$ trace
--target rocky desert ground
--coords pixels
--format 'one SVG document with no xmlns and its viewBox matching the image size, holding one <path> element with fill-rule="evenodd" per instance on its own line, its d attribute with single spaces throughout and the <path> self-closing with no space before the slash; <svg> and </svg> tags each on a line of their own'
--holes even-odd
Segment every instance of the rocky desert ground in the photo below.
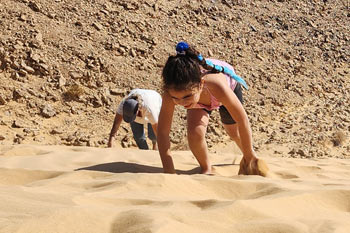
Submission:
<svg viewBox="0 0 350 233">
<path fill-rule="evenodd" d="M 106 147 L 108 137 L 116 109 L 121 99 L 133 88 L 147 88 L 161 91 L 161 70 L 168 56 L 174 53 L 177 41 L 186 41 L 194 45 L 205 56 L 224 60 L 233 65 L 240 76 L 244 77 L 250 87 L 249 91 L 244 91 L 245 105 L 252 126 L 255 149 L 259 152 L 268 147 L 275 151 L 276 156 L 309 158 L 316 157 L 328 157 L 349 158 L 350 153 L 349 135 L 350 131 L 350 4 L 348 0 L 319 1 L 275 0 L 250 1 L 246 0 L 147 0 L 0 0 L 0 145 L 25 144 L 63 145 Z M 230 142 L 221 125 L 218 113 L 214 111 L 208 130 L 207 139 L 211 152 Z M 185 111 L 178 107 L 171 134 L 172 146 L 180 150 L 187 149 Z M 123 147 L 135 147 L 129 126 L 124 123 L 118 133 L 117 144 Z"/>
</svg>

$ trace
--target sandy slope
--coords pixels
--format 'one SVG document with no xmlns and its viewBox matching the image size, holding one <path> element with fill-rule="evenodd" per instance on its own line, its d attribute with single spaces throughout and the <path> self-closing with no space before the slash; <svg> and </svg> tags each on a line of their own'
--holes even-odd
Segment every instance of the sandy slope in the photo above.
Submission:
<svg viewBox="0 0 350 233">
<path fill-rule="evenodd" d="M 272 172 L 269 178 L 254 176 L 237 176 L 238 164 L 232 164 L 233 157 L 231 153 L 210 154 L 218 175 L 210 176 L 195 174 L 197 170 L 197 163 L 188 151 L 176 151 L 173 155 L 177 170 L 180 175 L 163 174 L 158 153 L 154 151 L 145 151 L 115 148 L 111 149 L 78 147 L 19 145 L 0 147 L 0 232 L 123 232 L 238 232 L 242 233 L 255 232 L 277 233 L 326 232 L 346 233 L 350 231 L 350 162 L 346 160 L 332 159 L 286 159 L 273 157 L 273 153 L 266 151 L 264 158 L 269 165 Z"/>
<path fill-rule="evenodd" d="M 111 0 L 88 1 L 76 0 L 0 0 L 0 232 L 70 233 L 109 232 L 132 233 L 164 232 L 275 233 L 350 233 L 350 163 L 347 159 L 350 153 L 349 134 L 350 71 L 349 2 L 344 0 L 324 1 L 260 1 L 226 0 L 219 1 Z M 160 74 L 167 57 L 174 54 L 174 45 L 181 39 L 196 45 L 204 56 L 225 60 L 234 66 L 238 74 L 244 77 L 251 88 L 245 92 L 245 106 L 252 126 L 255 150 L 268 164 L 272 172 L 268 178 L 253 176 L 237 176 L 240 155 L 223 130 L 217 112 L 213 112 L 207 137 L 216 176 L 198 175 L 197 163 L 189 151 L 175 151 L 174 158 L 178 175 L 163 175 L 158 152 L 105 147 L 117 104 L 131 88 L 140 87 L 161 90 Z M 187 149 L 185 111 L 179 107 L 175 114 L 171 137 L 174 150 Z M 116 143 L 120 147 L 135 147 L 128 125 L 122 124 Z"/>
</svg>

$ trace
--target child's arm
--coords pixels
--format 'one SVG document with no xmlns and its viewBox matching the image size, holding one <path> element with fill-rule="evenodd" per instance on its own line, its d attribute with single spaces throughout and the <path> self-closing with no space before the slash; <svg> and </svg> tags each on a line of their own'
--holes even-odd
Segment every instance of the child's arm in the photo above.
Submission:
<svg viewBox="0 0 350 233">
<path fill-rule="evenodd" d="M 122 121 L 122 115 L 121 115 L 117 113 L 116 113 L 114 121 L 110 134 L 108 143 L 108 147 L 112 147 L 113 145 L 113 141 L 114 137 L 117 132 L 118 129 Z"/>
<path fill-rule="evenodd" d="M 163 166 L 163 169 L 165 173 L 175 173 L 175 170 L 172 158 L 170 152 L 170 137 L 169 137 L 172 121 L 174 109 L 175 106 L 173 101 L 167 92 L 166 91 L 163 95 L 162 105 L 159 116 L 158 125 L 157 136 L 157 140 L 159 152 Z"/>
<path fill-rule="evenodd" d="M 242 147 L 242 151 L 244 158 L 248 162 L 257 158 L 253 149 L 252 140 L 252 133 L 247 114 L 238 98 L 227 84 L 226 78 L 222 76 L 220 77 L 212 77 L 215 79 L 208 78 L 208 82 L 211 93 L 224 105 L 229 112 L 232 117 L 237 123 L 241 141 Z"/>
</svg>

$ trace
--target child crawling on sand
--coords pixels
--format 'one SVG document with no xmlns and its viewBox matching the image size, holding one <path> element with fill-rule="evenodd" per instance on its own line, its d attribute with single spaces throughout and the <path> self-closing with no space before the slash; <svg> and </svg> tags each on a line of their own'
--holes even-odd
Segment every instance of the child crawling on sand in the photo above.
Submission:
<svg viewBox="0 0 350 233">
<path fill-rule="evenodd" d="M 162 73 L 164 94 L 158 122 L 158 132 L 157 139 L 160 155 L 165 173 L 176 173 L 170 151 L 170 141 L 169 137 L 175 105 L 181 105 L 187 109 L 187 127 L 188 141 L 190 149 L 199 163 L 201 169 L 201 173 L 206 174 L 212 173 L 212 167 L 208 157 L 208 150 L 205 137 L 211 111 L 215 109 L 219 109 L 221 120 L 226 131 L 230 137 L 238 146 L 243 153 L 243 157 L 240 163 L 240 167 L 239 174 L 261 175 L 265 176 L 268 169 L 264 161 L 258 159 L 253 149 L 251 130 L 247 115 L 243 107 L 242 86 L 247 88 L 245 81 L 234 73 L 232 66 L 223 61 L 212 59 L 206 59 L 191 46 L 184 42 L 179 42 L 176 47 L 177 55 L 169 57 L 163 69 Z"/>
</svg>

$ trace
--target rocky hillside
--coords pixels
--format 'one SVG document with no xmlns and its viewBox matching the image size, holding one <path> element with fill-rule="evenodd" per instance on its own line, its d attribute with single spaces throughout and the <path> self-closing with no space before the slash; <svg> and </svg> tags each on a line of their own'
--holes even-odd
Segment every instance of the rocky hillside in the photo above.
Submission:
<svg viewBox="0 0 350 233">
<path fill-rule="evenodd" d="M 7 145 L 22 143 L 57 144 L 105 147 L 118 102 L 133 88 L 147 88 L 161 91 L 161 69 L 168 56 L 173 53 L 177 41 L 184 40 L 195 45 L 204 56 L 222 59 L 233 65 L 240 76 L 244 77 L 250 87 L 249 91 L 244 92 L 245 104 L 252 126 L 256 149 L 274 145 L 276 156 L 309 157 L 335 156 L 340 157 L 350 157 L 350 144 L 348 138 L 350 127 L 350 1 L 339 0 L 329 1 L 291 1 L 206 0 L 184 1 L 167 0 L 5 0 L 0 2 L 0 144 Z M 171 137 L 174 149 L 186 149 L 185 111 L 178 107 Z M 217 112 L 213 112 L 208 131 L 208 144 L 213 152 L 217 144 L 224 144 L 230 140 L 223 130 Z M 117 139 L 123 147 L 134 146 L 129 126 L 123 122 Z M 288 151 L 278 151 L 278 145 L 283 145 Z"/>
</svg>

